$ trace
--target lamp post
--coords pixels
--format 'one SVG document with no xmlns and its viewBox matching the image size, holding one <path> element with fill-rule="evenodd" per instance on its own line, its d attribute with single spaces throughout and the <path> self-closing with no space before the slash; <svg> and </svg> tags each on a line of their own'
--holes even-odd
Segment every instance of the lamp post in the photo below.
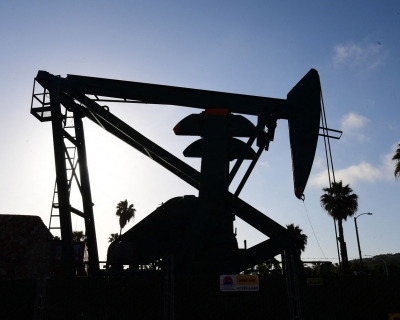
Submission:
<svg viewBox="0 0 400 320">
<path fill-rule="evenodd" d="M 372 258 L 373 259 L 377 259 L 383 262 L 384 266 L 384 270 L 383 268 L 384 274 L 386 270 L 386 276 L 388 276 L 388 271 L 386 262 L 381 258 L 376 256 L 372 257 L 374 256 L 368 255 L 364 255 L 367 256 L 368 256 Z"/>
<path fill-rule="evenodd" d="M 358 232 L 357 220 L 356 219 L 362 215 L 366 214 L 368 215 L 372 215 L 372 213 L 363 213 L 359 215 L 354 218 L 356 233 L 358 245 L 359 254 L 360 262 L 360 266 L 362 270 L 362 258 L 360 244 Z"/>
<path fill-rule="evenodd" d="M 373 257 L 376 259 L 378 259 L 384 263 L 385 268 L 386 272 L 386 276 L 388 276 L 388 271 L 386 263 L 384 260 L 378 257 Z"/>
</svg>

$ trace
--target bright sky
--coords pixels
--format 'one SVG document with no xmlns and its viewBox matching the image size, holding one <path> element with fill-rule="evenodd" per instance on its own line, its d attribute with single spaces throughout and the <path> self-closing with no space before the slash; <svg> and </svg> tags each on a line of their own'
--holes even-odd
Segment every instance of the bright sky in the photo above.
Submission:
<svg viewBox="0 0 400 320">
<path fill-rule="evenodd" d="M 400 182 L 396 182 L 393 175 L 394 163 L 391 159 L 395 146 L 400 140 L 400 3 L 394 0 L 382 1 L 206 1 L 3 1 L 0 12 L 0 89 L 1 101 L 0 214 L 39 215 L 48 226 L 55 177 L 51 123 L 41 123 L 29 113 L 33 80 L 39 69 L 63 76 L 73 74 L 230 92 L 285 99 L 288 92 L 312 67 L 319 71 L 322 86 L 329 128 L 344 130 L 342 140 L 332 140 L 333 159 L 337 177 L 350 185 L 359 196 L 359 213 L 372 212 L 372 216 L 363 215 L 358 221 L 362 252 L 366 255 L 400 252 Z M 87 149 L 100 259 L 105 261 L 108 235 L 119 231 L 118 219 L 115 215 L 116 203 L 126 199 L 135 205 L 137 217 L 124 228 L 124 232 L 170 198 L 188 194 L 197 195 L 197 191 L 130 147 L 102 130 L 88 120 L 84 120 L 87 139 Z M 243 199 L 282 225 L 294 223 L 302 228 L 309 240 L 303 259 L 324 259 L 309 222 L 303 203 L 294 197 L 287 123 L 280 119 L 270 151 L 263 154 L 241 195 Z M 160 145 L 199 170 L 200 159 L 185 159 L 181 152 L 198 137 L 176 137 L 171 129 L 184 117 L 199 110 L 169 106 L 109 105 L 111 112 Z M 337 258 L 333 221 L 320 207 L 321 188 L 328 186 L 322 137 L 320 138 L 313 170 L 305 194 L 305 205 L 325 257 Z M 237 219 L 239 247 L 243 247 L 243 239 L 252 246 L 267 238 Z M 358 256 L 353 218 L 343 224 L 350 259 Z M 74 215 L 72 221 L 74 229 L 83 230 L 83 221 Z M 76 192 L 70 196 L 74 206 L 82 208 Z"/>
</svg>

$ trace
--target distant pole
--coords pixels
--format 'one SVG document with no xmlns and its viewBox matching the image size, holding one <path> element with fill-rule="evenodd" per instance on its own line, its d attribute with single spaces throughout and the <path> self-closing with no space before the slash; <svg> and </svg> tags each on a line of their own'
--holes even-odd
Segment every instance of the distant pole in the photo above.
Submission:
<svg viewBox="0 0 400 320">
<path fill-rule="evenodd" d="M 361 270 L 363 266 L 362 261 L 362 257 L 360 245 L 358 230 L 357 221 L 356 219 L 362 215 L 366 214 L 368 215 L 372 215 L 372 213 L 363 213 L 354 218 L 356 233 L 358 246 L 359 254 L 359 256 Z"/>
<path fill-rule="evenodd" d="M 386 276 L 388 276 L 388 271 L 386 263 L 384 260 L 378 257 L 373 257 L 376 259 L 378 259 L 384 263 L 385 269 L 384 271 L 386 271 Z"/>
<path fill-rule="evenodd" d="M 356 219 L 355 217 L 354 219 L 356 231 L 357 241 L 358 245 L 359 255 L 360 265 L 362 269 L 363 264 L 362 263 L 362 257 L 360 245 L 359 239 L 358 230 Z"/>
</svg>

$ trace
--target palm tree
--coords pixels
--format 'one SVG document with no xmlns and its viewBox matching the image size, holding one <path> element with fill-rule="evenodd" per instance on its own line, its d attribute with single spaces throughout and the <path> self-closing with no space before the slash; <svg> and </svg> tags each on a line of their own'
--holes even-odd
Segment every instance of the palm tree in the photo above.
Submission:
<svg viewBox="0 0 400 320">
<path fill-rule="evenodd" d="M 86 236 L 85 236 L 83 231 L 73 231 L 73 237 L 72 235 L 73 241 L 74 242 L 79 242 L 84 241 L 86 240 Z"/>
<path fill-rule="evenodd" d="M 256 265 L 255 267 L 256 271 L 257 269 L 256 274 L 281 274 L 282 270 L 279 264 L 279 261 L 275 258 L 270 258 L 268 259 L 262 263 Z"/>
<path fill-rule="evenodd" d="M 286 225 L 287 229 L 291 232 L 295 234 L 296 240 L 296 244 L 297 248 L 301 250 L 301 252 L 304 252 L 306 247 L 307 243 L 308 236 L 302 233 L 304 231 L 298 227 L 300 226 L 296 226 L 293 224 L 288 224 L 290 225 Z"/>
<path fill-rule="evenodd" d="M 400 143 L 399 143 L 394 155 L 392 159 L 394 161 L 396 161 L 395 169 L 394 174 L 396 179 L 399 179 L 400 177 Z"/>
<path fill-rule="evenodd" d="M 344 236 L 342 222 L 344 220 L 346 221 L 348 217 L 352 216 L 357 212 L 358 208 L 358 197 L 348 185 L 343 186 L 342 181 L 337 182 L 333 182 L 331 187 L 321 189 L 325 192 L 320 198 L 320 202 L 321 206 L 333 219 L 338 221 L 339 233 L 338 241 L 339 240 L 342 261 L 343 269 L 343 273 L 346 274 L 348 273 L 348 260 L 347 253 L 346 244 L 344 240 Z"/>
<path fill-rule="evenodd" d="M 112 233 L 108 239 L 108 242 L 111 243 L 118 239 L 119 238 L 119 234 L 117 233 Z"/>
<path fill-rule="evenodd" d="M 286 225 L 287 229 L 290 233 L 294 234 L 295 238 L 295 244 L 296 248 L 295 253 L 296 251 L 299 256 L 297 257 L 300 259 L 301 252 L 304 252 L 306 247 L 307 243 L 308 236 L 302 233 L 304 231 L 298 226 L 293 225 L 295 224 L 290 224 Z M 283 274 L 286 274 L 286 256 L 285 252 L 281 252 L 282 264 L 282 268 Z"/>
<path fill-rule="evenodd" d="M 120 236 L 122 231 L 122 230 L 125 226 L 130 220 L 132 218 L 134 218 L 136 210 L 133 204 L 128 205 L 128 204 L 127 200 L 123 201 L 120 201 L 117 206 L 116 209 L 117 207 L 116 215 L 119 216 L 120 232 Z"/>
</svg>

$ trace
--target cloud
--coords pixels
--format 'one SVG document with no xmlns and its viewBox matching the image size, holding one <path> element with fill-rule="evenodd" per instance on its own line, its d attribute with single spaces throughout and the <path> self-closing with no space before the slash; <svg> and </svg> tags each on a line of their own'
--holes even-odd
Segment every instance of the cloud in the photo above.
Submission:
<svg viewBox="0 0 400 320">
<path fill-rule="evenodd" d="M 363 141 L 367 139 L 365 135 L 360 132 L 361 129 L 367 125 L 370 121 L 369 119 L 363 116 L 356 113 L 350 112 L 350 113 L 344 116 L 341 121 L 341 129 L 346 135 L 353 136 L 357 137 L 358 140 Z"/>
<path fill-rule="evenodd" d="M 366 123 L 370 121 L 369 119 L 361 115 L 354 113 L 351 112 L 343 117 L 341 122 L 342 128 L 342 130 L 350 130 L 359 129 L 365 126 Z"/>
<path fill-rule="evenodd" d="M 320 157 L 316 157 L 314 160 L 313 164 L 313 168 L 314 166 L 315 168 L 320 169 L 324 167 L 325 165 L 326 167 L 326 160 L 324 158 Z"/>
<path fill-rule="evenodd" d="M 384 62 L 385 56 L 382 49 L 382 45 L 377 44 L 373 45 L 372 44 L 365 47 L 361 47 L 351 42 L 346 44 L 339 44 L 334 47 L 334 51 L 335 53 L 332 59 L 333 65 L 337 67 L 345 66 L 353 68 L 358 67 L 365 67 L 370 70 L 376 68 Z"/>
<path fill-rule="evenodd" d="M 266 161 L 262 162 L 258 162 L 257 164 L 266 168 L 270 167 L 269 166 L 269 163 Z"/>
<path fill-rule="evenodd" d="M 395 148 L 397 144 L 392 145 L 392 152 L 381 156 L 381 161 L 380 165 L 376 166 L 364 161 L 357 165 L 353 165 L 346 168 L 335 171 L 335 175 L 336 181 L 342 180 L 344 184 L 348 184 L 353 185 L 359 182 L 373 183 L 378 180 L 389 180 L 394 179 L 394 164 L 392 160 Z M 328 175 L 327 170 L 323 170 L 325 171 L 320 172 L 312 177 L 309 182 L 309 186 L 319 187 L 319 188 L 328 186 Z"/>
</svg>

